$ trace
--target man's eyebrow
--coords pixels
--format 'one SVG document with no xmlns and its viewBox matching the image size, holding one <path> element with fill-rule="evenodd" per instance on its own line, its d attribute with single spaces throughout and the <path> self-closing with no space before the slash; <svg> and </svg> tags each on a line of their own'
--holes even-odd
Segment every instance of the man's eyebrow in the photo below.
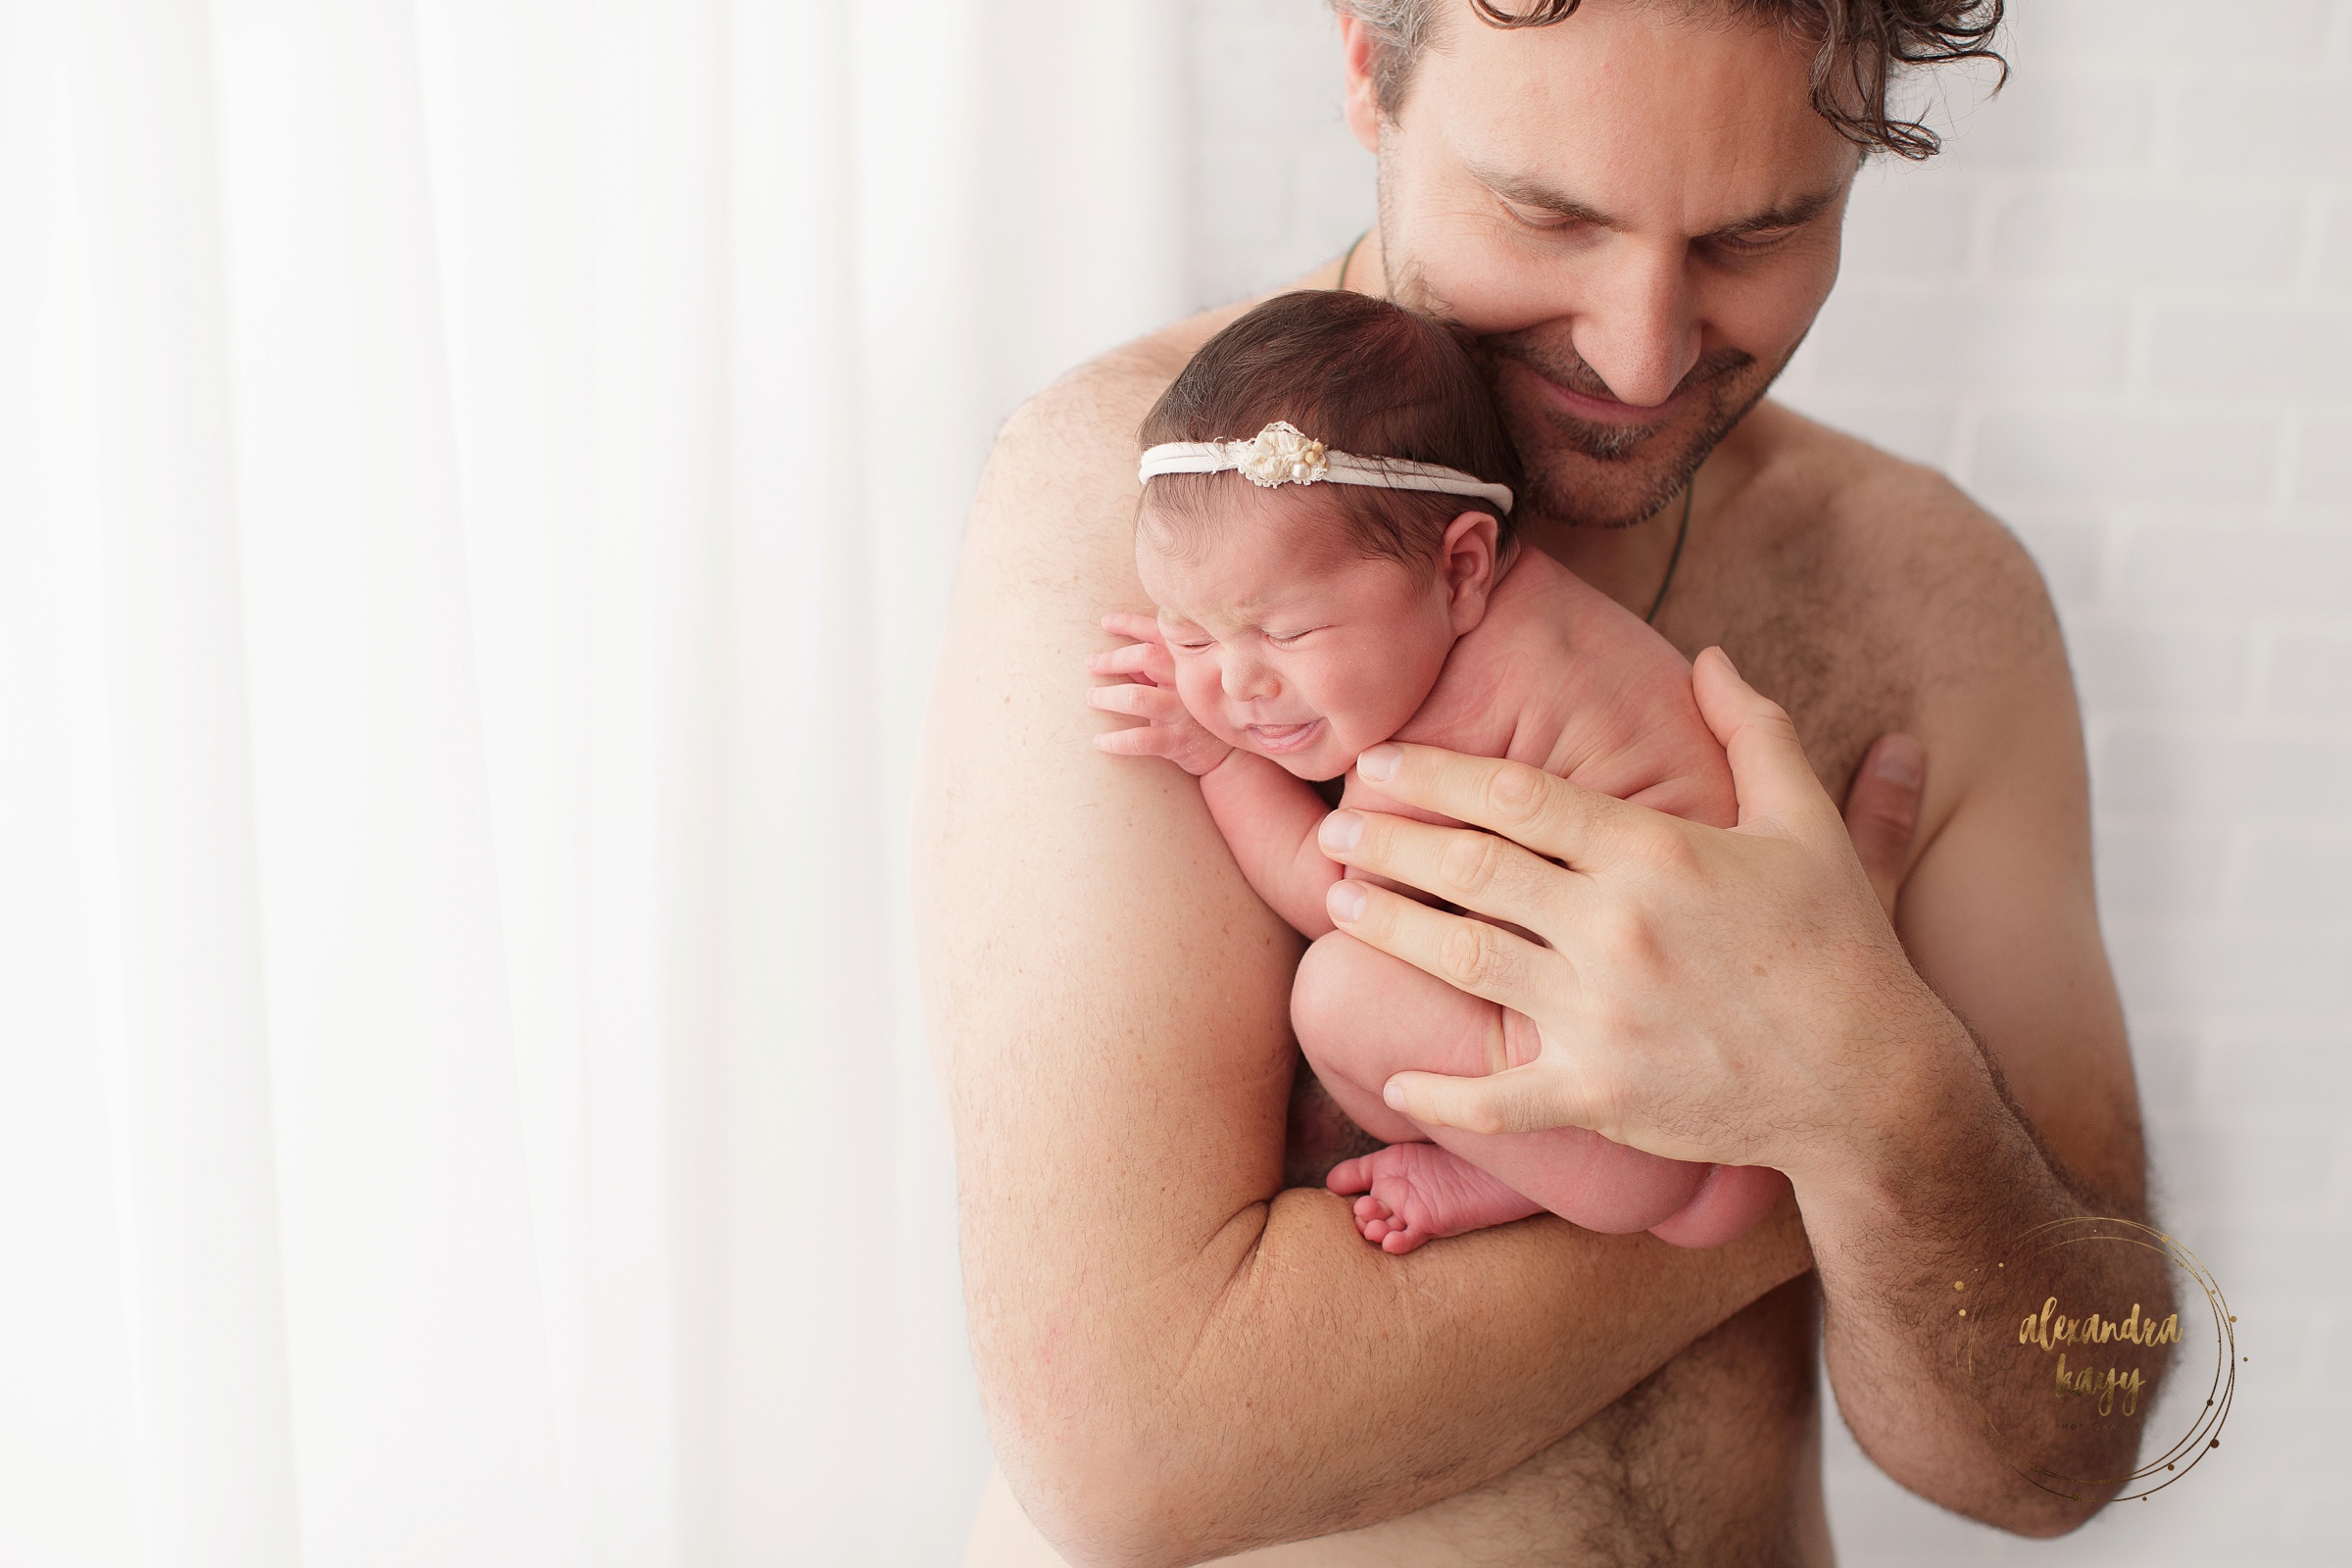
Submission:
<svg viewBox="0 0 2352 1568">
<path fill-rule="evenodd" d="M 1473 170 L 1473 175 L 1502 199 L 1601 227 L 1616 229 L 1626 226 L 1621 220 L 1574 197 L 1536 181 L 1495 172 Z M 1777 228 L 1800 226 L 1818 217 L 1837 202 L 1846 183 L 1842 180 L 1787 201 L 1765 212 L 1719 226 L 1702 237 L 1732 236 Z"/>
<path fill-rule="evenodd" d="M 1839 182 L 1789 200 L 1764 213 L 1721 226 L 1705 237 L 1729 236 L 1779 228 L 1800 226 L 1823 214 L 1838 201 L 1844 188 L 1844 181 Z"/>
<path fill-rule="evenodd" d="M 1470 173 L 1496 195 L 1515 204 L 1531 207 L 1602 227 L 1615 228 L 1623 226 L 1618 220 L 1573 197 L 1545 186 L 1537 181 L 1491 171 L 1473 169 Z"/>
</svg>

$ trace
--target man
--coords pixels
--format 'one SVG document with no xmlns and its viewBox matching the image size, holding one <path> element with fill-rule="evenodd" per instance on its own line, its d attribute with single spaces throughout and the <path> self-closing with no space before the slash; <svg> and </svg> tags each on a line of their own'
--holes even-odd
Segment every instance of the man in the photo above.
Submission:
<svg viewBox="0 0 2352 1568">
<path fill-rule="evenodd" d="M 1952 1354 L 1953 1287 L 2035 1223 L 2143 1210 L 2136 1092 L 2090 895 L 2083 758 L 2066 658 L 2036 573 L 2007 534 L 1944 482 L 1760 401 L 1835 281 L 1842 208 L 1865 142 L 1918 152 L 1885 109 L 1885 62 L 1968 52 L 1992 22 L 1975 4 L 1555 2 L 1517 20 L 1472 0 L 1342 0 L 1350 123 L 1381 160 L 1379 230 L 1304 286 L 1383 290 L 1480 334 L 1528 466 L 1527 538 L 1657 625 L 1700 662 L 1702 700 L 1732 753 L 1744 813 L 1803 822 L 1824 782 L 1846 793 L 1856 843 L 1903 940 L 1897 950 L 1846 846 L 1758 825 L 1656 855 L 1657 873 L 1588 922 L 1655 959 L 1643 1006 L 1695 1037 L 1723 1016 L 1819 1021 L 1760 1028 L 1753 1054 L 1803 1107 L 1746 1102 L 1692 1069 L 1697 1134 L 1672 1120 L 1632 1025 L 1593 1024 L 1587 1046 L 1625 1072 L 1625 1141 L 1788 1168 L 1799 1209 L 1705 1253 L 1538 1219 L 1390 1256 L 1362 1244 L 1340 1199 L 1284 1182 L 1286 1127 L 1305 1182 L 1344 1152 L 1311 1094 L 1294 1110 L 1286 996 L 1300 943 L 1248 892 L 1185 775 L 1095 754 L 1077 673 L 1102 612 L 1144 605 L 1132 568 L 1135 427 L 1154 396 L 1231 310 L 1192 319 L 1075 371 L 1007 424 L 978 499 L 935 702 L 917 844 L 927 992 L 956 1128 L 974 1349 L 1001 1467 L 973 1538 L 974 1564 L 1827 1562 L 1813 1346 L 1824 1331 L 1839 1407 L 1874 1459 L 1916 1492 L 2012 1530 L 2052 1535 L 2080 1524 L 2115 1486 L 2035 1486 L 1979 1419 Z M 2137 1430 L 2065 1431 L 2024 1397 L 1999 1416 L 2062 1475 L 2120 1477 Z M 1503 800 L 1494 764 L 1414 751 L 1414 788 Z M 2144 1264 L 2085 1261 L 2073 1285 L 2121 1299 L 2162 1298 Z M 1617 847 L 1668 844 L 1674 825 L 1624 808 Z M 1357 934 L 1434 968 L 1432 954 L 1369 916 Z M 1353 858 L 1406 868 L 1402 841 L 1383 829 Z M 1522 817 L 1487 823 L 1585 870 Z"/>
</svg>

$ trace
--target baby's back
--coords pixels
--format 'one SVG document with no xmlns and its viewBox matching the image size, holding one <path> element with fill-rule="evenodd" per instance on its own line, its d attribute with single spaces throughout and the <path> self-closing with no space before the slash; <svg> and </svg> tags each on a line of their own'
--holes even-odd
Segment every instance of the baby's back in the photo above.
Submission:
<svg viewBox="0 0 2352 1568">
<path fill-rule="evenodd" d="M 1483 621 L 1456 642 L 1431 694 L 1395 739 L 1529 763 L 1588 788 L 1713 826 L 1734 826 L 1738 810 L 1728 762 L 1695 706 L 1688 662 L 1650 626 L 1538 550 L 1523 548 L 1494 592 Z M 1430 815 L 1387 801 L 1350 771 L 1345 804 L 1425 817 Z"/>
</svg>

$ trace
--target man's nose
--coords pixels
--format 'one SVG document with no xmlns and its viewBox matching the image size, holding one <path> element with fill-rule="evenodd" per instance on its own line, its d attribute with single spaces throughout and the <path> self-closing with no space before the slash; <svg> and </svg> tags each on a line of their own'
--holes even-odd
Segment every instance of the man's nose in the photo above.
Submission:
<svg viewBox="0 0 2352 1568">
<path fill-rule="evenodd" d="M 1267 662 L 1243 652 L 1227 652 L 1222 663 L 1223 689 L 1231 700 L 1244 702 L 1270 698 L 1279 694 L 1281 687 L 1279 679 Z"/>
<path fill-rule="evenodd" d="M 1571 341 L 1578 354 L 1604 380 L 1617 400 L 1638 407 L 1653 407 L 1667 401 L 1699 358 L 1702 340 L 1688 271 L 1689 248 L 1681 242 L 1642 242 L 1627 238 L 1611 247 L 1596 274 L 1589 274 L 1584 303 L 1572 328 Z"/>
</svg>

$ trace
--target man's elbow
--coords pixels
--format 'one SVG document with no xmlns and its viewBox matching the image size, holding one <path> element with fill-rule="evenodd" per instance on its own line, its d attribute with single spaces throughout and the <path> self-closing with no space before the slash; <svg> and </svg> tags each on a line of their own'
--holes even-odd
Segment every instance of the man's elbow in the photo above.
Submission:
<svg viewBox="0 0 2352 1568">
<path fill-rule="evenodd" d="M 1889 1479 L 1931 1502 L 1997 1530 L 2029 1539 L 2050 1541 L 2082 1528 L 2121 1491 L 2121 1483 L 2035 1482 L 2006 1456 L 1990 1448 L 1900 1447 L 1882 1442 L 1864 1442 L 1864 1450 Z M 2132 1470 L 2136 1447 L 2119 1452 L 2112 1447 L 2056 1459 L 2061 1469 L 2075 1474 L 2117 1475 Z M 2057 1468 L 2042 1473 L 2056 1478 Z"/>
<path fill-rule="evenodd" d="M 998 1442 L 997 1450 L 1010 1489 L 1037 1529 L 1074 1568 L 1180 1568 L 1230 1553 L 1240 1544 L 1223 1543 L 1216 1484 L 1161 1431 L 1156 1434 L 1128 1423 L 1094 1420 L 1066 1424 L 1051 1443 Z"/>
<path fill-rule="evenodd" d="M 2034 1540 L 2052 1540 L 2071 1534 L 2083 1525 L 2106 1505 L 2107 1494 L 2074 1497 L 2045 1494 L 2038 1497 L 2018 1499 L 2003 1518 L 1990 1518 L 1985 1521 L 2016 1535 Z"/>
<path fill-rule="evenodd" d="M 2040 1486 L 2014 1470 L 2006 1467 L 1974 1496 L 1937 1499 L 1980 1522 L 2010 1534 L 2034 1540 L 2052 1540 L 2074 1533 L 2098 1514 L 2122 1489 L 2119 1483 L 2100 1483 L 2068 1490 Z M 1922 1488 L 1922 1494 L 1934 1497 L 1934 1493 Z"/>
</svg>

